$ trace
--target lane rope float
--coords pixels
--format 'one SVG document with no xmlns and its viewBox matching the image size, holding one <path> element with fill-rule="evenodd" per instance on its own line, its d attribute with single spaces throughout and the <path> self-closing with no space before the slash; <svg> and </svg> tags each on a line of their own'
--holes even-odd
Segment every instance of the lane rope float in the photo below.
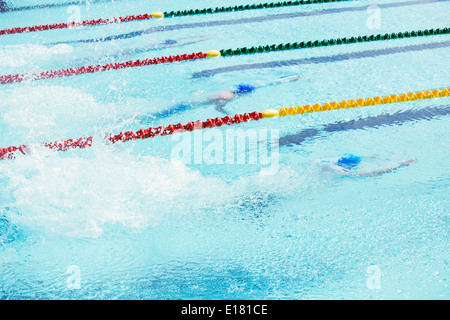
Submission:
<svg viewBox="0 0 450 320">
<path fill-rule="evenodd" d="M 67 77 L 81 74 L 102 72 L 111 70 L 115 70 L 152 65 L 175 62 L 201 59 L 209 57 L 208 53 L 198 52 L 199 53 L 185 54 L 158 58 L 139 60 L 132 60 L 121 63 L 110 63 L 103 65 L 96 65 L 77 67 L 64 69 L 45 71 L 40 73 L 7 75 L 0 76 L 0 84 L 8 84 L 21 82 L 27 80 L 42 80 L 60 77 Z"/>
<path fill-rule="evenodd" d="M 446 97 L 450 95 L 450 90 L 446 88 L 432 90 L 406 93 L 390 95 L 365 98 L 345 100 L 338 102 L 337 101 L 304 105 L 294 107 L 275 109 L 268 109 L 261 112 L 255 111 L 251 113 L 238 114 L 232 117 L 230 116 L 220 117 L 203 121 L 199 120 L 194 122 L 190 122 L 184 125 L 180 123 L 174 125 L 172 124 L 165 127 L 161 126 L 155 128 L 141 129 L 134 131 L 121 132 L 115 135 L 111 134 L 106 137 L 105 141 L 111 143 L 123 142 L 134 140 L 144 139 L 173 134 L 177 132 L 192 131 L 198 129 L 203 129 L 235 124 L 244 123 L 249 121 L 274 118 L 279 116 L 283 116 L 351 108 L 419 100 L 441 97 Z M 59 151 L 67 151 L 71 149 L 82 149 L 93 146 L 93 136 L 76 139 L 63 140 L 47 143 L 41 143 L 41 145 L 52 150 Z M 7 148 L 0 148 L 0 159 L 14 159 L 17 153 L 28 154 L 30 151 L 29 147 L 21 144 L 19 147 L 11 146 Z"/>
<path fill-rule="evenodd" d="M 234 56 L 250 54 L 274 52 L 278 51 L 293 50 L 357 43 L 394 40 L 397 39 L 412 38 L 432 36 L 450 34 L 450 28 L 446 27 L 445 28 L 429 29 L 414 31 L 398 32 L 398 33 L 358 36 L 320 40 L 268 45 L 264 46 L 245 47 L 237 49 L 233 49 L 211 50 L 205 53 L 201 52 L 196 53 L 157 58 L 140 60 L 132 60 L 121 63 L 109 63 L 105 65 L 94 65 L 47 71 L 33 74 L 14 74 L 0 76 L 0 84 L 10 84 L 20 82 L 27 80 L 42 80 L 60 77 L 65 77 L 88 73 L 93 73 L 135 67 L 181 61 L 193 60 L 223 56 Z"/>
<path fill-rule="evenodd" d="M 284 117 L 290 115 L 295 115 L 307 113 L 326 111 L 359 107 L 393 103 L 428 99 L 449 96 L 449 88 L 443 88 L 442 90 L 438 89 L 425 91 L 420 91 L 416 93 L 413 92 L 407 93 L 387 95 L 384 98 L 380 96 L 374 97 L 346 100 L 340 101 L 326 102 L 322 104 L 318 103 L 315 104 L 301 105 L 297 107 L 292 106 L 288 108 L 272 109 L 268 109 L 262 112 L 262 118 L 273 118 L 279 116 Z"/>
<path fill-rule="evenodd" d="M 223 56 L 235 56 L 248 54 L 272 52 L 300 49 L 313 48 L 337 45 L 359 43 L 381 41 L 400 39 L 423 37 L 428 36 L 450 34 L 450 27 L 443 27 L 445 28 L 427 29 L 394 33 L 388 34 L 389 33 L 382 34 L 359 36 L 326 39 L 322 40 L 308 41 L 297 42 L 282 44 L 276 44 L 263 46 L 241 47 L 243 48 L 220 50 L 220 54 Z"/>
<path fill-rule="evenodd" d="M 121 132 L 115 135 L 111 134 L 105 138 L 105 141 L 110 143 L 125 142 L 131 140 L 145 139 L 157 136 L 163 136 L 173 134 L 177 132 L 192 131 L 196 129 L 202 129 L 215 127 L 219 127 L 223 125 L 227 125 L 236 124 L 253 120 L 258 120 L 262 119 L 262 114 L 258 112 L 254 112 L 252 113 L 245 113 L 242 115 L 237 114 L 232 117 L 228 116 L 202 121 L 189 122 L 184 125 L 180 123 L 174 125 L 172 124 L 165 127 L 161 126 L 155 128 L 151 127 L 147 129 L 141 129 L 134 131 Z M 76 140 L 74 139 L 64 140 L 47 143 L 41 143 L 41 145 L 52 150 L 61 151 L 65 151 L 78 148 L 83 149 L 92 146 L 93 140 L 93 136 L 88 137 L 83 137 Z M 20 145 L 19 147 L 11 146 L 7 148 L 0 148 L 0 159 L 11 159 L 15 158 L 15 153 L 19 152 L 26 155 L 29 151 L 29 148 L 24 145 Z"/>
<path fill-rule="evenodd" d="M 336 2 L 347 2 L 353 0 L 301 0 L 299 1 L 291 1 L 277 2 L 256 4 L 240 5 L 231 6 L 227 7 L 222 7 L 199 9 L 195 9 L 175 11 L 165 12 L 165 16 L 170 17 L 175 17 L 196 15 L 205 14 L 218 13 L 231 12 L 252 10 L 259 9 L 277 8 L 303 5 L 316 4 Z"/>
<path fill-rule="evenodd" d="M 14 27 L 10 29 L 8 28 L 0 30 L 0 35 L 16 34 L 43 31 L 58 29 L 74 28 L 84 26 L 90 26 L 107 24 L 128 22 L 135 21 L 148 20 L 154 18 L 162 18 L 163 14 L 160 12 L 156 12 L 152 14 L 144 14 L 121 17 L 115 18 L 117 17 L 102 19 L 86 20 L 79 22 L 72 22 L 58 23 L 43 25 L 38 25 L 22 27 Z"/>
<path fill-rule="evenodd" d="M 0 30 L 0 35 L 15 34 L 21 33 L 43 31 L 76 27 L 101 25 L 115 23 L 122 23 L 126 22 L 148 20 L 153 18 L 176 17 L 195 15 L 231 12 L 252 10 L 295 6 L 313 4 L 350 1 L 353 0 L 301 0 L 299 1 L 291 1 L 244 5 L 240 5 L 225 7 L 220 7 L 200 9 L 195 9 L 175 11 L 165 12 L 155 12 L 151 14 L 128 15 L 124 17 L 100 18 L 101 19 L 86 20 L 79 22 L 56 23 L 52 24 L 8 28 Z"/>
</svg>

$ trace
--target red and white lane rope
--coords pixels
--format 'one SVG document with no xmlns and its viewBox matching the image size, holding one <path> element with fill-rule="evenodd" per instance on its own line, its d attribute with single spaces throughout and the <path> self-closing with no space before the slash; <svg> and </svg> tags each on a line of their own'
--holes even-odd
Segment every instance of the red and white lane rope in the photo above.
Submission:
<svg viewBox="0 0 450 320">
<path fill-rule="evenodd" d="M 133 60 L 120 63 L 109 63 L 105 65 L 96 65 L 77 67 L 57 70 L 45 71 L 40 73 L 7 75 L 0 76 L 0 84 L 8 84 L 21 82 L 27 80 L 41 80 L 60 77 L 67 77 L 81 74 L 101 72 L 111 70 L 115 70 L 136 67 L 182 61 L 201 59 L 208 57 L 208 53 L 198 52 L 199 53 L 186 54 L 157 58 L 133 61 Z"/>
<path fill-rule="evenodd" d="M 146 20 L 154 18 L 158 18 L 162 17 L 160 13 L 157 12 L 152 14 L 128 15 L 124 17 L 113 17 L 113 18 L 86 20 L 78 22 L 74 22 L 58 23 L 43 25 L 38 25 L 22 27 L 14 27 L 10 29 L 8 28 L 0 30 L 0 35 L 14 34 L 30 32 L 44 31 L 49 30 L 70 28 L 84 26 L 89 26 L 107 24 L 125 22 L 137 21 Z"/>
<path fill-rule="evenodd" d="M 111 134 L 105 138 L 106 142 L 114 143 L 135 140 L 151 138 L 158 136 L 170 135 L 177 132 L 192 131 L 198 129 L 202 129 L 222 126 L 236 124 L 253 120 L 258 120 L 262 119 L 262 113 L 256 111 L 252 113 L 237 114 L 233 117 L 229 116 L 215 118 L 204 121 L 199 120 L 195 122 L 190 122 L 186 124 L 172 124 L 165 127 L 161 126 L 155 128 L 151 127 L 147 129 L 141 129 L 137 131 L 133 131 L 121 132 L 115 135 Z M 41 145 L 52 150 L 61 151 L 66 151 L 70 149 L 82 149 L 93 146 L 93 136 L 76 139 L 70 139 L 47 143 L 41 143 Z M 17 153 L 27 154 L 30 152 L 30 148 L 24 145 L 20 145 L 19 147 L 11 146 L 7 148 L 0 148 L 0 159 L 13 159 Z"/>
</svg>

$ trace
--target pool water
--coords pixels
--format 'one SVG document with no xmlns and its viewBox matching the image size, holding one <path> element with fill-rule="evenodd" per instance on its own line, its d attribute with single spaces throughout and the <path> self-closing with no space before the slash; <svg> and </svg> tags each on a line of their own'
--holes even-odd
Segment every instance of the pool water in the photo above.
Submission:
<svg viewBox="0 0 450 320">
<path fill-rule="evenodd" d="M 251 122 L 111 145 L 102 141 L 105 134 L 218 117 L 275 108 L 449 87 L 450 35 L 443 35 L 171 63 L 39 81 L 0 85 L 0 146 L 28 144 L 33 153 L 0 162 L 0 299 L 448 299 L 450 203 L 449 129 L 450 97 L 314 113 Z M 380 0 L 375 2 L 351 1 L 181 17 L 0 36 L 0 75 L 23 73 L 141 59 L 212 50 L 448 27 L 449 1 Z M 78 4 L 0 12 L 0 29 L 15 27 L 164 11 L 205 8 L 205 2 L 123 0 L 119 1 L 84 1 Z M 380 176 L 352 177 L 323 172 L 319 163 L 324 159 L 335 159 L 347 153 L 364 156 L 361 170 L 378 170 L 408 159 L 415 159 L 419 162 Z M 156 116 L 176 105 L 200 101 L 242 83 L 269 83 L 293 75 L 302 75 L 299 80 L 261 88 L 230 101 L 221 111 L 211 104 L 187 108 L 163 117 Z M 40 147 L 40 143 L 94 135 L 92 148 L 57 152 Z M 6 1 L 10 7 L 55 4 L 65 1 L 16 1 Z M 227 134 L 249 138 L 243 149 L 228 146 Z M 240 1 L 208 1 L 208 8 L 255 3 Z M 180 46 L 164 47 L 175 41 Z"/>
</svg>

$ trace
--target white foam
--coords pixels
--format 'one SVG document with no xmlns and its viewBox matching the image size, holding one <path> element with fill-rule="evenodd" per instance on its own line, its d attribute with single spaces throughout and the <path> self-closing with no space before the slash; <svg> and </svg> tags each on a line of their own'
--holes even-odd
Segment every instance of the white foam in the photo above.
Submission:
<svg viewBox="0 0 450 320">
<path fill-rule="evenodd" d="M 23 218 L 22 222 L 32 228 L 77 237 L 96 237 L 102 234 L 104 230 L 111 226 L 122 227 L 128 230 L 142 230 L 171 213 L 174 217 L 192 212 L 185 209 L 190 207 L 193 212 L 219 189 L 224 194 L 224 186 L 215 179 L 205 178 L 193 171 L 188 170 L 183 164 L 150 157 L 137 159 L 123 152 L 117 153 L 105 152 L 98 149 L 94 159 L 70 158 L 60 158 L 58 153 L 48 156 L 43 159 L 39 156 L 21 157 L 9 171 L 9 176 L 14 198 L 12 205 L 17 208 Z"/>
<path fill-rule="evenodd" d="M 105 146 L 100 140 L 95 140 L 91 156 L 82 158 L 79 153 L 88 151 L 74 151 L 72 155 L 37 149 L 29 156 L 21 156 L 12 162 L 0 162 L 0 170 L 8 181 L 11 192 L 11 197 L 7 205 L 17 209 L 21 216 L 22 228 L 28 228 L 50 234 L 58 234 L 71 237 L 100 237 L 106 232 L 119 232 L 127 234 L 137 232 L 145 232 L 147 228 L 172 225 L 197 230 L 214 223 L 218 219 L 229 221 L 239 208 L 240 201 L 245 198 L 252 199 L 253 195 L 264 194 L 280 195 L 294 190 L 299 177 L 290 169 L 283 169 L 276 175 L 269 177 L 258 174 L 236 180 L 230 184 L 220 178 L 203 176 L 200 172 L 187 168 L 183 163 L 150 156 L 138 157 L 130 153 L 128 149 Z"/>
<path fill-rule="evenodd" d="M 19 67 L 29 65 L 33 65 L 40 62 L 48 60 L 57 55 L 67 55 L 73 53 L 73 47 L 67 44 L 59 44 L 52 47 L 48 47 L 41 45 L 27 44 L 22 45 L 9 45 L 0 47 L 0 67 Z"/>
<path fill-rule="evenodd" d="M 100 126 L 112 120 L 123 111 L 123 107 L 112 104 L 101 103 L 92 95 L 79 89 L 60 86 L 39 86 L 35 87 L 13 87 L 8 90 L 0 90 L 0 115 L 2 115 L 2 122 L 20 137 L 27 139 L 31 137 L 38 137 L 42 139 L 78 138 L 78 136 L 89 136 Z"/>
</svg>

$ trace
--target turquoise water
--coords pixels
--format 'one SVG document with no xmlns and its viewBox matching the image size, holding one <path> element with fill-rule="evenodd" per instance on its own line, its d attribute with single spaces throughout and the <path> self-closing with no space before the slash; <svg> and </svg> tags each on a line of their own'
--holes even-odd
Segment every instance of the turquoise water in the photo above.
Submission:
<svg viewBox="0 0 450 320">
<path fill-rule="evenodd" d="M 152 115 L 181 103 L 201 100 L 241 83 L 269 83 L 284 76 L 303 75 L 298 81 L 262 88 L 229 102 L 223 110 L 231 115 L 287 106 L 449 87 L 450 36 L 446 35 L 183 62 L 48 80 L 0 86 L 0 147 L 23 144 L 31 145 L 33 153 L 0 163 L 0 299 L 448 299 L 449 257 L 449 97 L 280 118 L 113 145 L 102 142 L 104 134 L 223 116 L 213 105 L 205 105 L 162 118 Z M 355 1 L 164 19 L 93 27 L 0 36 L 0 74 L 23 73 L 228 48 L 448 27 L 449 1 Z M 78 14 L 81 20 L 150 12 L 188 9 L 183 1 L 133 1 L 106 2 L 0 13 L 0 28 L 63 22 Z M 407 159 L 418 159 L 417 163 L 382 176 L 353 178 L 324 173 L 317 164 L 318 159 L 337 158 L 346 152 L 372 157 L 361 166 L 365 171 L 383 168 Z M 41 148 L 39 143 L 91 135 L 95 137 L 93 148 L 59 153 Z M 227 162 L 225 157 L 238 158 L 244 153 L 210 141 L 224 141 L 227 133 L 256 134 L 258 143 L 246 145 L 244 163 Z M 376 29 L 369 29 L 366 7 L 378 4 L 381 17 Z M 258 152 L 256 162 L 251 162 L 252 152 L 264 146 L 272 150 L 269 166 Z M 145 31 L 139 36 L 109 41 L 79 42 Z M 209 1 L 208 7 L 259 2 Z M 191 146 L 185 159 L 175 157 L 180 146 Z M 165 49 L 160 44 L 171 39 L 185 45 Z M 319 59 L 320 63 L 306 62 L 286 65 L 285 60 Z M 204 1 L 189 1 L 189 8 L 205 8 Z M 6 1 L 20 7 L 37 1 Z M 366 58 L 357 58 L 359 53 L 368 51 Z M 269 67 L 260 68 L 260 63 L 270 63 Z M 351 54 L 343 61 L 336 57 Z"/>
</svg>

